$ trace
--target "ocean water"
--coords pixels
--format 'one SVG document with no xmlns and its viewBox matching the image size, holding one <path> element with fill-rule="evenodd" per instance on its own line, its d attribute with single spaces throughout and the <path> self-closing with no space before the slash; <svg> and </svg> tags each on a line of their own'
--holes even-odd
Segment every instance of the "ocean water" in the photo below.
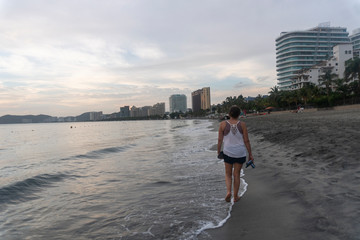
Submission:
<svg viewBox="0 0 360 240">
<path fill-rule="evenodd" d="M 217 132 L 211 131 L 212 122 L 204 120 L 168 120 L 166 121 L 135 121 L 4 125 L 0 125 L 0 239 L 184 239 L 196 239 L 203 230 L 222 226 L 230 216 L 232 204 L 224 201 L 226 190 L 225 186 L 223 161 L 216 159 L 216 152 L 209 150 L 217 141 Z M 247 183 L 242 178 L 241 185 L 241 194 L 246 191 Z"/>
</svg>

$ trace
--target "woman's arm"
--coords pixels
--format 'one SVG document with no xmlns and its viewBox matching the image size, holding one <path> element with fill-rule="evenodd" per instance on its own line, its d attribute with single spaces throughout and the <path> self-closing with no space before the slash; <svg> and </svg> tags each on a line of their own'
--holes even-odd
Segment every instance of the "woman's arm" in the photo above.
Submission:
<svg viewBox="0 0 360 240">
<path fill-rule="evenodd" d="M 248 133 L 246 125 L 244 122 L 241 122 L 241 124 L 243 131 L 243 135 L 244 143 L 247 149 L 249 155 L 249 159 L 254 161 L 254 159 L 252 155 L 251 147 L 250 142 L 248 135 Z"/>
<path fill-rule="evenodd" d="M 222 144 L 224 135 L 224 126 L 225 122 L 221 122 L 219 126 L 218 137 L 217 152 L 218 156 L 220 153 Z"/>
</svg>

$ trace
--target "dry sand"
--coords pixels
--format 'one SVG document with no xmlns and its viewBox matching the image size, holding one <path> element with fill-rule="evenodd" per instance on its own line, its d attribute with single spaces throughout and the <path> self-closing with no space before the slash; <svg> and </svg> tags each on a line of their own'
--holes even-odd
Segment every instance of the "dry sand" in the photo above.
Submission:
<svg viewBox="0 0 360 240">
<path fill-rule="evenodd" d="M 234 205 L 231 217 L 223 227 L 205 232 L 199 235 L 199 239 L 274 239 L 278 240 L 283 239 L 324 239 L 328 240 L 337 239 L 360 239 L 360 106 L 352 106 L 333 110 L 313 111 L 306 111 L 298 114 L 289 112 L 278 114 L 274 113 L 269 115 L 252 117 L 245 119 L 249 131 L 256 165 L 256 169 L 246 169 L 244 178 L 249 185 L 247 191 L 240 201 Z"/>
</svg>

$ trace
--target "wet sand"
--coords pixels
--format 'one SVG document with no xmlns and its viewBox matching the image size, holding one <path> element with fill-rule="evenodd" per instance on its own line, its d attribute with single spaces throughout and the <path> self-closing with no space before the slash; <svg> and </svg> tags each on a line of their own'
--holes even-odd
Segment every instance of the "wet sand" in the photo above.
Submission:
<svg viewBox="0 0 360 240">
<path fill-rule="evenodd" d="M 240 201 L 233 206 L 232 216 L 223 227 L 205 232 L 199 235 L 199 239 L 287 239 L 347 239 L 354 240 L 360 238 L 360 105 L 356 105 L 348 107 L 341 107 L 330 110 L 315 111 L 311 110 L 296 114 L 288 112 L 274 113 L 269 115 L 249 117 L 245 119 L 249 131 L 256 165 L 256 169 L 245 169 L 245 180 L 249 185 L 247 191 Z"/>
</svg>

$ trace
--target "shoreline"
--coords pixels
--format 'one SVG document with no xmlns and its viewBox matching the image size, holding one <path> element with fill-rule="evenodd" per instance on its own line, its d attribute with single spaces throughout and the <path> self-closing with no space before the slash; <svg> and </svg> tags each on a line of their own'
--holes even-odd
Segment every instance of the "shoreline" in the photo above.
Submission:
<svg viewBox="0 0 360 240">
<path fill-rule="evenodd" d="M 238 204 L 234 204 L 230 218 L 221 228 L 208 230 L 199 235 L 199 239 L 265 239 L 319 239 L 359 239 L 360 233 L 359 210 L 360 193 L 359 189 L 360 169 L 359 160 L 360 150 L 357 145 L 360 140 L 360 110 L 359 105 L 351 108 L 336 108 L 332 110 L 320 111 L 307 111 L 297 114 L 287 112 L 283 113 L 257 116 L 241 119 L 247 124 L 257 168 L 245 170 L 245 180 L 249 185 L 247 191 Z"/>
</svg>

